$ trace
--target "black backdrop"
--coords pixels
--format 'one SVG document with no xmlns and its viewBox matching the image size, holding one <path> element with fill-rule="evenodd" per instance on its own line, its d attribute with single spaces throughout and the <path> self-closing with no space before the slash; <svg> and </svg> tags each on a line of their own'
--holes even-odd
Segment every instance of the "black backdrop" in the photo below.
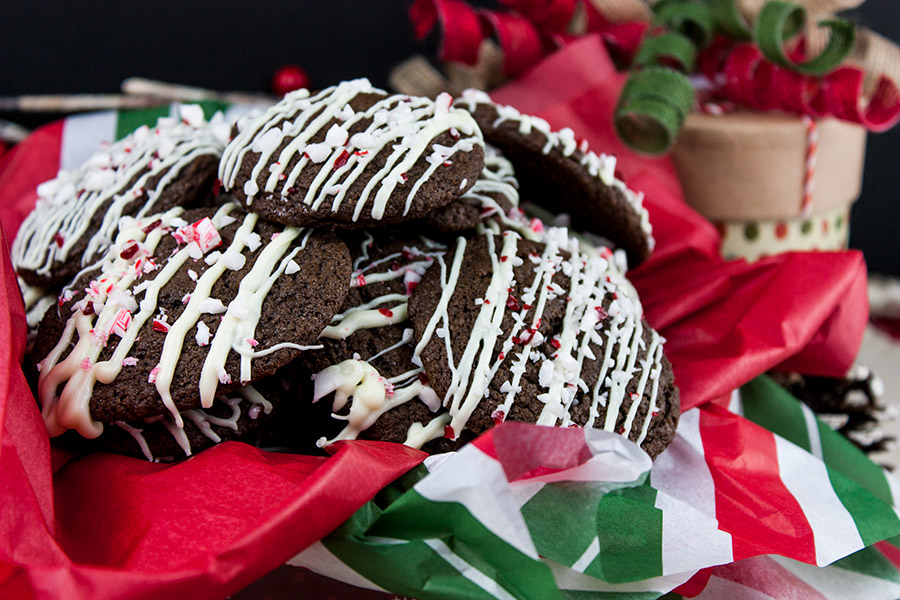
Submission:
<svg viewBox="0 0 900 600">
<path fill-rule="evenodd" d="M 384 86 L 391 66 L 423 48 L 414 42 L 405 12 L 407 0 L 304 0 L 292 2 L 253 0 L 244 2 L 201 0 L 188 1 L 160 0 L 148 4 L 114 1 L 62 1 L 4 0 L 0 4 L 0 95 L 39 93 L 115 92 L 124 78 L 134 75 L 224 90 L 267 90 L 271 74 L 284 63 L 299 63 L 309 72 L 313 86 L 324 86 L 350 77 L 367 76 L 376 84 Z M 900 126 L 889 133 L 870 136 L 862 199 L 852 209 L 851 245 L 864 251 L 871 271 L 900 275 L 900 145 Z M 869 0 L 850 14 L 856 21 L 900 42 L 900 3 L 896 0 Z M 0 117 L 36 125 L 40 118 L 0 113 Z"/>
</svg>

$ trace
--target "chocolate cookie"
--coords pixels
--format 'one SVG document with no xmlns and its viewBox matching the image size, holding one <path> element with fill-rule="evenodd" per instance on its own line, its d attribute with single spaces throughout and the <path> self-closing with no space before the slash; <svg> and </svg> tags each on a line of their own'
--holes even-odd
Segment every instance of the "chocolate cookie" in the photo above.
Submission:
<svg viewBox="0 0 900 600">
<path fill-rule="evenodd" d="M 57 309 L 48 311 L 41 323 L 33 352 L 40 365 L 39 395 L 48 429 L 54 436 L 67 429 L 76 429 L 86 437 L 96 437 L 102 430 L 101 422 L 129 421 L 170 411 L 178 424 L 182 421 L 177 411 L 209 406 L 217 396 L 267 376 L 317 342 L 318 335 L 340 307 L 347 293 L 351 264 L 346 246 L 331 234 L 276 225 L 242 212 L 231 202 L 215 210 L 203 208 L 183 213 L 176 208 L 161 216 L 120 225 L 120 235 L 101 265 L 82 274 L 64 293 Z"/>
<path fill-rule="evenodd" d="M 564 229 L 549 229 L 543 243 L 522 240 L 514 231 L 498 236 L 489 232 L 468 241 L 462 237 L 447 255 L 446 264 L 428 271 L 411 297 L 409 309 L 416 336 L 415 358 L 420 358 L 433 387 L 452 417 L 446 429 L 447 438 L 458 439 L 468 430 L 475 436 L 506 419 L 547 425 L 596 427 L 623 434 L 643 447 L 654 458 L 672 441 L 680 410 L 671 368 L 663 353 L 663 339 L 642 319 L 642 309 L 634 289 L 609 260 L 612 253 L 586 254 Z"/>
<path fill-rule="evenodd" d="M 514 165 L 519 182 L 522 202 L 542 206 L 555 213 L 569 213 L 580 230 L 591 231 L 608 239 L 627 251 L 630 266 L 634 267 L 650 256 L 654 243 L 648 214 L 642 203 L 643 197 L 629 189 L 616 175 L 616 157 L 590 152 L 585 143 L 576 141 L 573 131 L 567 128 L 555 133 L 545 120 L 519 113 L 514 107 L 494 104 L 484 92 L 468 89 L 453 105 L 471 112 L 482 131 L 486 142 L 498 148 Z"/>
<path fill-rule="evenodd" d="M 484 166 L 482 134 L 468 112 L 451 108 L 451 97 L 444 93 L 436 100 L 400 95 L 390 96 L 361 79 L 345 82 L 314 94 L 304 89 L 293 92 L 256 119 L 239 125 L 240 130 L 224 152 L 218 173 L 226 190 L 231 190 L 237 199 L 268 220 L 295 226 L 326 225 L 337 228 L 353 228 L 368 225 L 388 224 L 419 218 L 459 197 L 473 186 Z"/>
<path fill-rule="evenodd" d="M 177 426 L 172 415 L 168 413 L 129 422 L 119 421 L 106 428 L 97 440 L 86 441 L 82 446 L 137 457 L 142 457 L 152 461 L 162 461 L 185 457 L 224 441 L 247 439 L 276 413 L 280 400 L 276 384 L 268 379 L 216 398 L 209 409 L 195 408 L 182 412 L 183 428 Z"/>
<path fill-rule="evenodd" d="M 373 234 L 367 232 L 345 236 L 353 258 L 353 270 L 350 280 L 350 291 L 340 311 L 321 335 L 322 349 L 306 353 L 298 360 L 314 372 L 315 384 L 314 401 L 329 405 L 335 415 L 328 417 L 323 409 L 313 409 L 322 425 L 317 437 L 321 446 L 342 439 L 356 438 L 398 442 L 418 447 L 430 439 L 420 434 L 421 429 L 436 429 L 439 437 L 448 419 L 439 415 L 440 400 L 428 385 L 421 368 L 412 363 L 412 326 L 407 317 L 407 301 L 422 275 L 447 248 L 426 238 L 400 237 L 381 231 Z"/>
<path fill-rule="evenodd" d="M 163 212 L 175 206 L 190 206 L 210 197 L 215 183 L 218 160 L 227 140 L 229 129 L 220 113 L 209 123 L 204 122 L 202 108 L 195 105 L 180 107 L 181 120 L 167 117 L 159 119 L 156 128 L 141 127 L 118 142 L 97 152 L 79 169 L 69 172 L 60 172 L 57 178 L 38 186 L 38 202 L 21 226 L 12 245 L 13 264 L 21 278 L 31 285 L 54 289 L 68 281 L 81 269 L 99 259 L 116 235 L 119 219 L 124 216 L 142 217 Z"/>
</svg>

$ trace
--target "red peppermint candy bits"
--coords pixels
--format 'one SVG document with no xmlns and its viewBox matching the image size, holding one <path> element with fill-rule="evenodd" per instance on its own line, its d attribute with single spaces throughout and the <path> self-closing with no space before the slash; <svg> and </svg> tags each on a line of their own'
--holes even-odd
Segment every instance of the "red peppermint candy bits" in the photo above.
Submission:
<svg viewBox="0 0 900 600">
<path fill-rule="evenodd" d="M 192 224 L 181 227 L 172 233 L 176 240 L 181 244 L 189 244 L 193 242 L 197 243 L 203 254 L 207 253 L 208 251 L 221 245 L 222 241 L 217 229 L 210 218 L 206 217 Z"/>
</svg>

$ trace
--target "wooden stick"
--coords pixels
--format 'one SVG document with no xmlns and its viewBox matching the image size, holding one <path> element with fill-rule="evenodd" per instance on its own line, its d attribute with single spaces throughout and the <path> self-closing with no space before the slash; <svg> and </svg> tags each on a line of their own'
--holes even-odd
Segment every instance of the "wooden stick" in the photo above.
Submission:
<svg viewBox="0 0 900 600">
<path fill-rule="evenodd" d="M 116 94 L 90 94 L 58 95 L 31 95 L 0 97 L 0 111 L 13 112 L 60 112 L 65 113 L 115 109 L 146 108 L 166 103 L 161 98 L 148 97 L 128 96 Z"/>
<path fill-rule="evenodd" d="M 135 77 L 124 80 L 121 86 L 122 92 L 129 96 L 152 97 L 168 101 L 189 102 L 195 102 L 205 100 L 213 100 L 227 103 L 248 104 L 270 104 L 278 100 L 275 97 L 263 94 L 243 92 L 219 92 L 203 88 L 175 84 Z"/>
</svg>

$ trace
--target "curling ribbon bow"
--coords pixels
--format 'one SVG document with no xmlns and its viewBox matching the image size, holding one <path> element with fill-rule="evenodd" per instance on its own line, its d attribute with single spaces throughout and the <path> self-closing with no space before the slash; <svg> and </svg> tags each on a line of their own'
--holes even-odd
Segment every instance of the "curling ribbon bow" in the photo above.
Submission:
<svg viewBox="0 0 900 600">
<path fill-rule="evenodd" d="M 818 52 L 810 52 L 804 30 L 808 15 L 822 15 L 859 4 L 861 0 L 806 0 L 803 5 L 775 0 L 661 0 L 653 4 L 652 12 L 639 0 L 500 0 L 511 12 L 476 9 L 461 0 L 415 0 L 410 12 L 417 38 L 425 38 L 440 20 L 443 36 L 440 59 L 475 65 L 481 44 L 491 36 L 498 41 L 504 56 L 504 72 L 512 77 L 522 73 L 548 53 L 585 33 L 599 33 L 615 56 L 631 64 L 632 72 L 623 90 L 615 115 L 616 128 L 623 141 L 638 150 L 652 154 L 667 152 L 695 102 L 694 87 L 686 75 L 699 71 L 717 85 L 711 92 L 718 98 L 760 110 L 779 109 L 815 117 L 830 116 L 861 124 L 873 131 L 884 131 L 900 121 L 900 50 L 867 31 L 860 32 L 864 42 L 854 47 L 855 27 L 844 20 L 829 18 L 818 21 L 819 28 L 828 31 L 827 41 Z M 861 48 L 876 47 L 886 50 L 878 56 L 853 56 Z M 862 66 L 841 65 L 850 56 L 849 62 Z M 621 22 L 623 14 L 633 21 Z"/>
<path fill-rule="evenodd" d="M 598 33 L 620 55 L 629 59 L 638 46 L 648 24 L 636 21 L 615 24 L 611 22 L 587 0 L 500 0 L 513 12 L 476 9 L 461 0 L 415 0 L 409 11 L 416 39 L 424 39 L 440 21 L 442 40 L 438 58 L 447 61 L 475 65 L 481 44 L 490 37 L 496 38 L 504 55 L 504 73 L 516 77 L 548 54 L 585 33 Z M 573 29 L 576 22 L 580 23 L 579 29 Z"/>
</svg>

